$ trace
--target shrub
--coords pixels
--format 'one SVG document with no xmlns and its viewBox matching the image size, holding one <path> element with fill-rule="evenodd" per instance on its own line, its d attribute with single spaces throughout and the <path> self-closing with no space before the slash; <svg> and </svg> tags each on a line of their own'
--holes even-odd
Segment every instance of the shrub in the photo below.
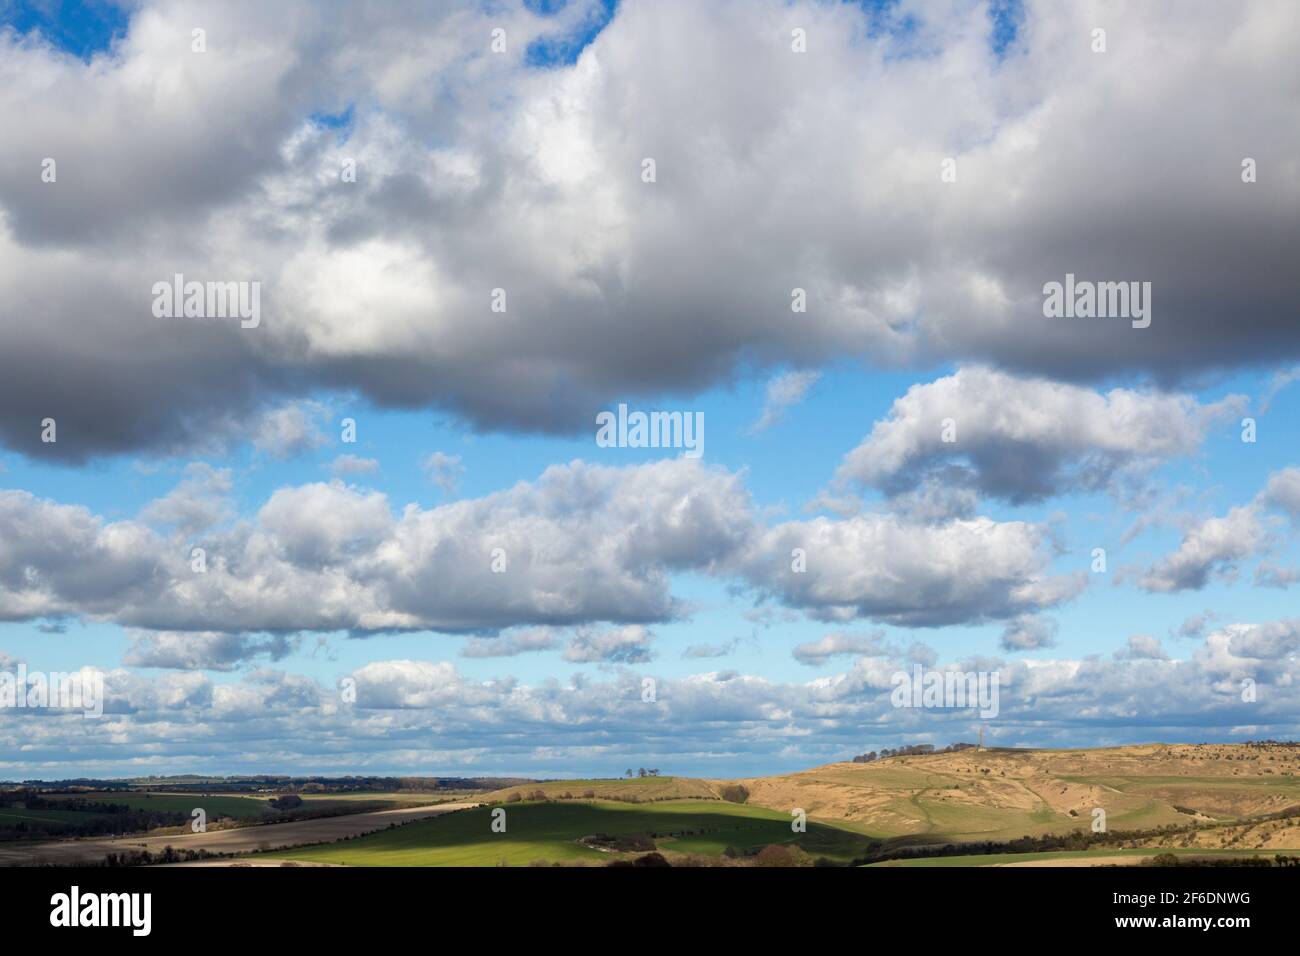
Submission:
<svg viewBox="0 0 1300 956">
<path fill-rule="evenodd" d="M 797 846 L 774 844 L 764 847 L 754 858 L 754 865 L 760 867 L 799 867 L 811 865 L 811 860 L 807 854 Z"/>
<path fill-rule="evenodd" d="M 750 794 L 747 788 L 739 784 L 730 784 L 724 786 L 721 790 L 721 795 L 724 800 L 735 803 L 742 804 L 746 802 Z"/>
</svg>

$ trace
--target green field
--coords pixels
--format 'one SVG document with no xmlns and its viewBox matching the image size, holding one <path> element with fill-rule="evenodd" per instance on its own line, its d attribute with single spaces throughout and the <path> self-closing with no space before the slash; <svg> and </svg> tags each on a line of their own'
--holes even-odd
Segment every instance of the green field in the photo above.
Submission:
<svg viewBox="0 0 1300 956">
<path fill-rule="evenodd" d="M 273 818 L 276 814 L 268 804 L 273 795 L 252 795 L 223 793 L 124 791 L 94 791 L 82 793 L 50 795 L 49 799 L 64 800 L 76 798 L 128 806 L 132 809 L 182 813 L 188 817 L 194 808 L 204 808 L 209 819 L 230 818 L 246 821 Z M 450 791 L 430 792 L 391 792 L 315 793 L 301 794 L 303 811 L 335 809 L 345 812 L 386 809 L 403 806 L 436 804 L 465 798 L 465 794 Z"/>
<path fill-rule="evenodd" d="M 12 828 L 16 824 L 23 821 L 31 823 L 40 822 L 76 824 L 107 815 L 83 811 L 59 810 L 30 810 L 8 807 L 0 809 L 0 829 Z"/>
<path fill-rule="evenodd" d="M 506 805 L 506 833 L 491 832 L 491 808 L 484 807 L 457 812 L 330 845 L 280 851 L 267 855 L 271 858 L 359 866 L 470 866 L 527 865 L 539 861 L 601 865 L 617 856 L 579 844 L 580 837 L 598 833 L 615 835 L 652 834 L 661 850 L 704 855 L 720 855 L 728 848 L 756 848 L 776 843 L 795 843 L 813 857 L 823 856 L 845 863 L 864 850 L 868 839 L 850 831 L 809 821 L 807 834 L 792 834 L 790 815 L 767 809 L 722 802 L 683 800 L 646 804 L 594 801 L 518 803 Z"/>
<path fill-rule="evenodd" d="M 547 781 L 515 786 L 492 792 L 484 797 L 487 802 L 503 800 L 509 795 L 517 793 L 526 798 L 540 790 L 549 799 L 585 799 L 608 800 L 627 799 L 640 801 L 673 800 L 716 800 L 721 798 L 717 788 L 706 780 L 682 777 L 660 776 L 650 777 L 582 779 Z"/>
<path fill-rule="evenodd" d="M 288 816 L 270 808 L 272 794 L 216 793 L 133 790 L 107 790 L 45 795 L 45 799 L 58 803 L 77 800 L 128 807 L 132 810 L 178 814 L 188 820 L 195 808 L 203 808 L 209 821 L 234 820 L 242 824 L 274 822 Z M 405 806 L 433 804 L 467 798 L 465 793 L 453 791 L 432 792 L 377 792 L 315 793 L 302 795 L 303 804 L 294 812 L 324 815 L 383 810 Z M 36 829 L 60 834 L 59 826 L 75 827 L 97 819 L 112 820 L 116 814 L 86 810 L 32 809 L 0 806 L 0 836 L 16 835 Z"/>
<path fill-rule="evenodd" d="M 134 810 L 180 813 L 189 816 L 194 808 L 203 808 L 209 819 L 224 817 L 244 820 L 255 819 L 272 812 L 266 799 L 235 795 L 206 795 L 198 793 L 162 793 L 109 791 L 105 792 L 90 792 L 72 795 L 50 795 L 51 800 L 79 798 L 94 802 L 101 802 L 128 806 Z"/>
</svg>

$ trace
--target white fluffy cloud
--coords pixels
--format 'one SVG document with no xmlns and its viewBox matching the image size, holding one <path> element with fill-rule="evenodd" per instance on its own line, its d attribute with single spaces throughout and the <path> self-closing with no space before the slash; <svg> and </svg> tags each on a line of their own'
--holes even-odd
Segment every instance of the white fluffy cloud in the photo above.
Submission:
<svg viewBox="0 0 1300 956">
<path fill-rule="evenodd" d="M 1042 526 L 982 518 L 921 525 L 895 515 L 867 515 L 761 525 L 739 475 L 683 458 L 621 468 L 576 463 L 548 468 L 538 480 L 478 498 L 427 508 L 412 504 L 395 513 L 386 495 L 333 482 L 278 488 L 251 518 L 195 537 L 163 534 L 141 521 L 106 522 L 83 509 L 41 500 L 23 492 L 0 492 L 0 619 L 80 614 L 145 629 L 223 633 L 392 630 L 491 631 L 522 625 L 641 624 L 678 618 L 687 610 L 670 591 L 673 572 L 710 573 L 822 620 L 861 618 L 918 626 L 997 619 L 1054 606 L 1078 594 L 1083 579 L 1047 574 L 1053 550 Z M 571 660 L 618 659 L 618 651 L 590 633 L 569 643 Z M 197 573 L 190 557 L 195 546 L 205 549 L 206 570 Z M 803 550 L 806 572 L 794 571 L 796 549 Z M 174 510 L 157 504 L 144 509 L 145 515 Z"/>
<path fill-rule="evenodd" d="M 123 658 L 123 664 L 132 667 L 228 671 L 263 655 L 272 661 L 281 660 L 294 650 L 297 641 L 283 635 L 259 636 L 210 632 L 137 632 L 132 633 L 132 642 Z"/>
<path fill-rule="evenodd" d="M 468 658 L 512 657 L 525 653 L 557 649 L 560 645 L 560 639 L 553 629 L 545 628 L 519 628 L 507 631 L 493 637 L 471 637 L 462 649 L 461 656 Z"/>
<path fill-rule="evenodd" d="M 1286 512 L 1292 520 L 1300 523 L 1300 467 L 1289 467 L 1271 475 L 1262 496 L 1265 502 Z"/>
<path fill-rule="evenodd" d="M 813 642 L 801 643 L 794 648 L 793 656 L 802 663 L 812 665 L 821 665 L 833 657 L 847 655 L 873 655 L 882 653 L 881 634 L 863 635 L 840 632 L 833 632 Z"/>
<path fill-rule="evenodd" d="M 1224 517 L 1210 517 L 1195 524 L 1186 531 L 1178 548 L 1151 566 L 1139 579 L 1139 586 L 1149 591 L 1168 592 L 1203 589 L 1213 576 L 1233 577 L 1237 572 L 1237 562 L 1256 554 L 1266 541 L 1266 532 L 1256 505 L 1233 507 Z"/>
<path fill-rule="evenodd" d="M 1093 490 L 1106 486 L 1122 468 L 1144 466 L 1196 452 L 1210 424 L 1242 408 L 1242 400 L 1236 397 L 1205 407 L 1190 396 L 1118 388 L 1105 392 L 1040 378 L 1020 377 L 985 368 L 968 367 L 930 383 L 915 385 L 894 402 L 888 417 L 876 423 L 866 440 L 847 455 L 836 476 L 843 482 L 858 482 L 896 495 L 921 485 L 974 490 L 1020 503 L 1068 490 Z"/>
<path fill-rule="evenodd" d="M 923 526 L 891 514 L 864 514 L 840 520 L 823 518 L 785 523 L 760 532 L 740 561 L 744 575 L 761 595 L 773 597 L 820 620 L 843 621 L 858 617 L 907 626 L 927 626 L 991 620 L 1052 607 L 1077 595 L 1086 584 L 1082 575 L 1052 576 L 1045 570 L 1051 558 L 1051 543 L 1044 528 L 1027 522 L 997 522 L 985 517 Z"/>
<path fill-rule="evenodd" d="M 1001 637 L 1001 646 L 1005 651 L 1034 650 L 1053 646 L 1059 626 L 1055 619 L 1040 615 L 1019 615 L 1006 625 Z"/>
<path fill-rule="evenodd" d="M 607 663 L 634 664 L 647 662 L 654 656 L 651 648 L 652 634 L 641 625 L 629 625 L 620 628 L 598 629 L 580 628 L 567 644 L 564 653 L 565 660 L 575 663 Z"/>
</svg>

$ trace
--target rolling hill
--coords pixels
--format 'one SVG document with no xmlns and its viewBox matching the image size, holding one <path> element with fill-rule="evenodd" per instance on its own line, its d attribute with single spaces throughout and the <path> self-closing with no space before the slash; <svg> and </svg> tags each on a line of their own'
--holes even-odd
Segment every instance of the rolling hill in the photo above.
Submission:
<svg viewBox="0 0 1300 956">
<path fill-rule="evenodd" d="M 750 791 L 749 803 L 772 808 L 802 807 L 814 818 L 844 824 L 876 837 L 922 843 L 1001 840 L 1090 828 L 1094 808 L 1105 810 L 1107 830 L 1143 830 L 1161 826 L 1230 821 L 1276 813 L 1300 805 L 1300 747 L 1287 745 L 1153 745 L 1087 750 L 974 750 L 890 758 L 869 763 L 836 763 L 793 774 L 739 781 Z"/>
<path fill-rule="evenodd" d="M 870 763 L 836 763 L 793 774 L 731 781 L 669 777 L 557 781 L 506 788 L 483 796 L 484 806 L 331 845 L 278 852 L 277 858 L 314 863 L 415 866 L 555 863 L 592 866 L 655 848 L 673 862 L 743 861 L 764 845 L 795 845 L 811 859 L 844 864 L 868 854 L 962 844 L 1001 844 L 1022 838 L 1090 832 L 1095 808 L 1103 809 L 1111 842 L 1094 849 L 894 861 L 909 865 L 1087 865 L 1090 861 L 1137 862 L 1163 849 L 1236 855 L 1252 850 L 1292 850 L 1300 846 L 1300 747 L 1285 745 L 1150 745 L 1092 750 L 977 750 L 893 757 Z M 490 829 L 493 808 L 506 810 L 508 825 L 505 834 Z M 791 813 L 800 808 L 808 814 L 807 833 L 792 832 Z M 637 851 L 616 844 L 619 837 L 637 837 Z M 615 846 L 592 841 L 596 834 L 614 838 Z"/>
</svg>

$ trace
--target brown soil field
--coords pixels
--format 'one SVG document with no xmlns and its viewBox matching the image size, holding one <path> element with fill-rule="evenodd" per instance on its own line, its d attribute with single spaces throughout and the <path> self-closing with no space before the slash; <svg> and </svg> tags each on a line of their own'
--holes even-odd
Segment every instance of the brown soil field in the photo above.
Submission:
<svg viewBox="0 0 1300 956">
<path fill-rule="evenodd" d="M 477 801 L 404 808 L 300 821 L 210 831 L 205 833 L 188 833 L 120 838 L 53 841 L 35 844 L 0 844 L 0 867 L 41 864 L 76 865 L 102 861 L 108 854 L 147 850 L 156 854 L 170 846 L 179 851 L 203 849 L 215 853 L 244 853 L 336 841 L 383 829 L 390 826 L 477 806 Z"/>
</svg>

